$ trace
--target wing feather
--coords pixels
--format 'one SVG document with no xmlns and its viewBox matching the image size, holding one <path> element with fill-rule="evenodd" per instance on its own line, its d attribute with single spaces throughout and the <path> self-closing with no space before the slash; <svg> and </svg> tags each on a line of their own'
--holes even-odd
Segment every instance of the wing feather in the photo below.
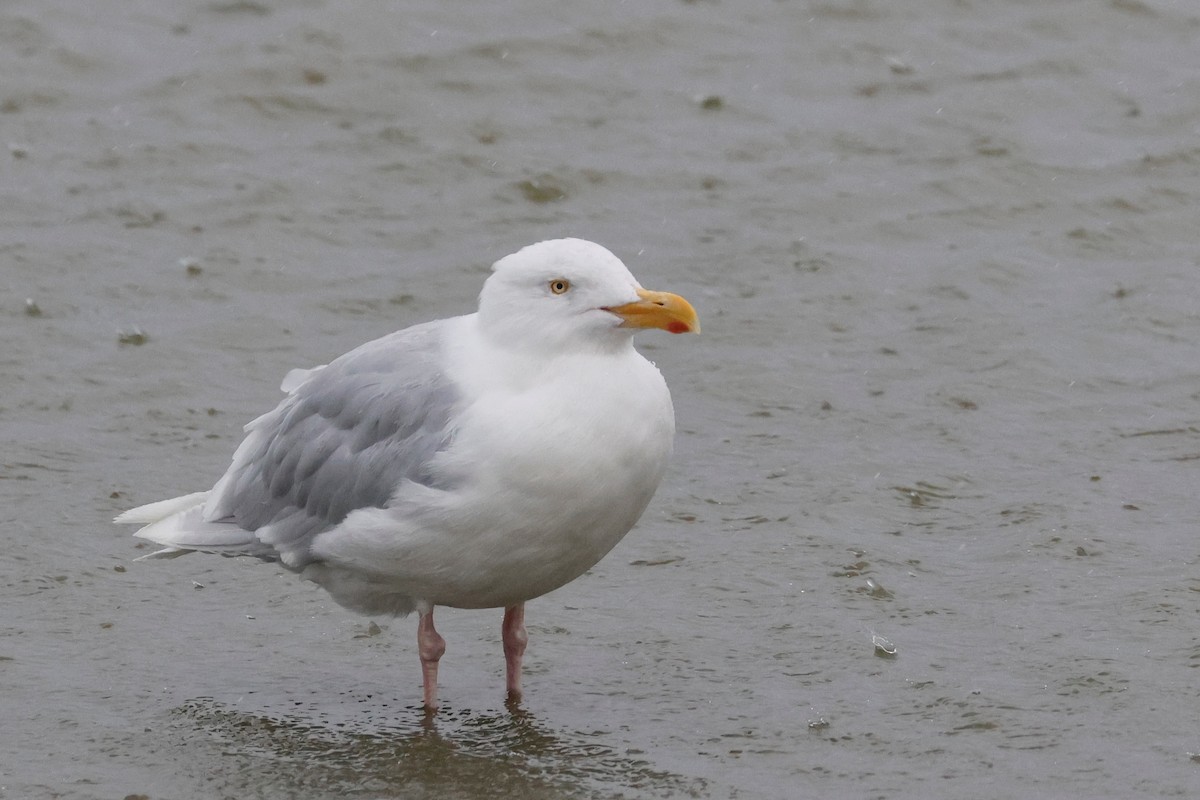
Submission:
<svg viewBox="0 0 1200 800">
<path fill-rule="evenodd" d="M 370 342 L 291 383 L 291 393 L 273 410 L 252 422 L 228 472 L 217 484 L 203 512 L 207 522 L 234 523 L 275 548 L 286 565 L 299 569 L 309 562 L 308 552 L 314 537 L 338 525 L 352 510 L 385 506 L 407 480 L 436 488 L 450 488 L 430 463 L 453 439 L 453 423 L 461 402 L 460 391 L 445 371 L 442 356 L 442 340 L 448 320 L 416 326 Z"/>
</svg>

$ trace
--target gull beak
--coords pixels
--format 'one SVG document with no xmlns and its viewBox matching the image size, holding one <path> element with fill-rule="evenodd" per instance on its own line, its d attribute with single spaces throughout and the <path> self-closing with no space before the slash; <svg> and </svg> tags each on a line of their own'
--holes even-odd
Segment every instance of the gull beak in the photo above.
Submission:
<svg viewBox="0 0 1200 800">
<path fill-rule="evenodd" d="M 621 318 L 621 328 L 659 328 L 676 334 L 685 333 L 700 333 L 700 328 L 697 313 L 690 303 L 681 296 L 666 292 L 649 291 L 640 288 L 636 291 L 640 300 L 622 305 L 602 309 Z"/>
</svg>

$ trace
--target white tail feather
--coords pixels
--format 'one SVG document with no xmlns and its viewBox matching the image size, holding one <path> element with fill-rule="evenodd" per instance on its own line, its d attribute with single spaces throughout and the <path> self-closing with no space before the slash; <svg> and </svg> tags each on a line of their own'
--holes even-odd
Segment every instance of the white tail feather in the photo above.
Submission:
<svg viewBox="0 0 1200 800">
<path fill-rule="evenodd" d="M 211 492 L 200 492 L 149 504 L 125 512 L 116 518 L 114 522 L 144 525 L 132 534 L 165 547 L 135 560 L 171 558 L 197 550 L 232 555 L 261 555 L 273 552 L 261 544 L 254 533 L 229 522 L 210 522 L 205 519 L 205 502 Z"/>
<path fill-rule="evenodd" d="M 179 497 L 148 504 L 125 511 L 114 519 L 114 523 L 148 525 L 162 520 L 172 515 L 189 509 L 204 503 L 209 493 L 207 491 L 194 493 Z"/>
<path fill-rule="evenodd" d="M 149 560 L 175 558 L 193 552 L 192 550 L 171 547 L 167 547 L 133 559 L 133 561 L 138 562 Z"/>
</svg>

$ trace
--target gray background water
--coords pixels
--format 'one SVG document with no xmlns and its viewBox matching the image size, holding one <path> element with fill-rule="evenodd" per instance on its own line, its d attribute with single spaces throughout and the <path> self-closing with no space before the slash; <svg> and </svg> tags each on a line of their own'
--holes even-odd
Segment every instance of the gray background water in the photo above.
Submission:
<svg viewBox="0 0 1200 800">
<path fill-rule="evenodd" d="M 1200 792 L 1200 542 L 1196 530 L 1200 432 L 1197 206 L 1200 201 L 1200 6 L 1169 0 L 828 0 L 824 2 L 408 3 L 9 0 L 0 7 L 0 667 L 0 796 L 77 798 L 590 797 L 1172 797 Z M 672 471 L 640 526 L 590 575 L 530 605 L 528 697 L 518 710 L 504 707 L 498 612 L 443 612 L 445 712 L 429 723 L 420 712 L 413 620 L 368 623 L 274 566 L 198 557 L 135 565 L 136 542 L 108 520 L 121 508 L 209 487 L 227 463 L 245 422 L 274 404 L 280 377 L 398 327 L 469 310 L 490 262 L 526 243 L 559 235 L 591 237 L 613 249 L 647 285 L 688 295 L 703 316 L 702 337 L 642 337 L 674 389 L 680 432 Z M 896 655 L 882 658 L 872 636 L 890 640 Z"/>
</svg>

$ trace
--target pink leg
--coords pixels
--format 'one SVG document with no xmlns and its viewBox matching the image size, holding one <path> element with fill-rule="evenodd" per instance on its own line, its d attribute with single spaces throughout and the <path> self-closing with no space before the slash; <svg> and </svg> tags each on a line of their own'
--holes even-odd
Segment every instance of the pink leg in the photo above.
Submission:
<svg viewBox="0 0 1200 800">
<path fill-rule="evenodd" d="M 506 678 L 507 692 L 510 698 L 519 698 L 521 694 L 520 686 L 522 662 L 528 639 L 524 623 L 524 603 L 506 608 L 502 625 L 502 638 L 506 664 Z"/>
<path fill-rule="evenodd" d="M 432 608 L 428 612 L 420 615 L 418 625 L 418 649 L 422 667 L 424 688 L 424 705 L 427 711 L 435 711 L 437 707 L 437 683 L 438 663 L 445 651 L 445 641 L 434 628 Z"/>
</svg>

